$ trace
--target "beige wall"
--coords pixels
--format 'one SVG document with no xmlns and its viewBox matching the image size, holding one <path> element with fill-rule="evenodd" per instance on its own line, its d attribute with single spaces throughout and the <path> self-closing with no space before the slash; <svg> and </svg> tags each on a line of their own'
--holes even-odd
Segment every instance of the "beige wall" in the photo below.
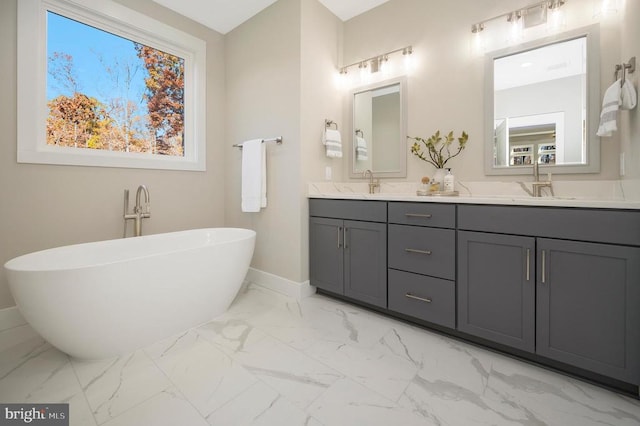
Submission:
<svg viewBox="0 0 640 426">
<path fill-rule="evenodd" d="M 316 0 L 280 0 L 228 34 L 226 42 L 227 108 L 227 188 L 225 217 L 227 225 L 247 227 L 257 231 L 257 240 L 252 267 L 297 282 L 308 280 L 308 231 L 306 182 L 323 179 L 325 166 L 332 164 L 336 178 L 341 179 L 342 163 L 333 163 L 325 157 L 321 140 L 324 118 L 339 119 L 341 115 L 341 95 L 334 90 L 333 74 L 336 68 L 340 33 L 342 23 Z M 267 149 L 267 190 L 268 206 L 259 213 L 242 213 L 240 208 L 241 166 L 241 152 L 230 145 L 249 139 L 283 135 L 283 145 L 268 144 Z"/>
<path fill-rule="evenodd" d="M 337 90 L 335 77 L 341 54 L 343 22 L 316 0 L 302 0 L 301 27 L 301 95 L 300 99 L 301 121 L 301 136 L 302 154 L 300 163 L 302 180 L 298 184 L 298 189 L 301 223 L 301 247 L 302 257 L 300 282 L 309 280 L 308 263 L 308 214 L 307 183 L 325 180 L 325 167 L 331 167 L 334 181 L 343 181 L 342 172 L 344 168 L 340 159 L 327 158 L 321 140 L 325 119 L 329 119 L 337 122 L 345 140 L 347 135 L 342 117 L 342 93 Z M 343 145 L 343 154 L 345 159 L 347 154 Z"/>
<path fill-rule="evenodd" d="M 525 0 L 451 0 L 444 2 L 429 2 L 422 0 L 393 0 L 348 21 L 344 24 L 344 63 L 350 63 L 411 44 L 414 48 L 417 64 L 415 71 L 408 77 L 408 135 L 427 137 L 439 129 L 443 131 L 453 130 L 457 133 L 465 129 L 470 136 L 467 148 L 460 156 L 450 162 L 457 179 L 474 181 L 489 180 L 512 180 L 514 177 L 493 177 L 484 175 L 484 132 L 483 115 L 484 93 L 484 58 L 472 54 L 470 46 L 472 24 L 532 3 Z M 613 65 L 620 60 L 620 28 L 618 24 L 603 23 L 601 30 L 601 59 L 602 93 L 611 84 Z M 556 175 L 553 179 L 619 179 L 619 154 L 620 134 L 603 141 L 601 173 L 582 175 Z M 564 6 L 567 16 L 567 29 L 589 25 L 597 22 L 593 17 L 593 2 L 589 0 L 573 0 Z M 425 174 L 433 172 L 433 167 L 411 155 L 408 149 L 408 180 L 416 181 Z M 632 19 L 636 37 L 627 37 L 630 46 L 637 36 L 637 0 L 627 0 L 631 9 L 636 9 Z"/>
<path fill-rule="evenodd" d="M 301 179 L 300 102 L 300 0 L 280 0 L 226 35 L 226 59 L 227 115 L 225 151 L 227 186 L 225 201 L 225 221 L 228 226 L 246 227 L 257 231 L 256 247 L 252 263 L 252 267 L 295 281 L 300 281 L 301 243 L 300 231 L 301 225 L 299 191 Z M 283 145 L 267 144 L 267 208 L 258 213 L 242 213 L 240 196 L 241 184 L 241 151 L 230 146 L 249 139 L 274 137 L 283 136 Z"/>
<path fill-rule="evenodd" d="M 152 217 L 143 223 L 143 232 L 147 234 L 202 227 L 222 226 L 224 218 L 224 169 L 224 98 L 223 37 L 217 33 L 165 9 L 149 0 L 121 0 L 122 3 L 202 39 L 207 43 L 207 172 L 188 172 L 22 164 L 16 163 L 16 56 L 17 0 L 3 0 L 0 4 L 0 50 L 4 59 L 0 71 L 0 160 L 0 266 L 13 257 L 30 252 L 61 245 L 122 237 L 123 189 L 128 188 L 134 192 L 139 183 L 148 185 L 151 195 Z M 0 273 L 0 308 L 14 305 L 4 273 Z"/>
<path fill-rule="evenodd" d="M 151 189 L 153 217 L 144 224 L 145 234 L 208 226 L 237 226 L 255 229 L 258 235 L 252 267 L 300 283 L 308 279 L 308 203 L 306 197 L 306 183 L 324 180 L 325 168 L 331 166 L 334 181 L 348 180 L 346 159 L 326 159 L 320 140 L 325 118 L 337 121 L 346 141 L 350 132 L 347 96 L 333 85 L 337 67 L 412 43 L 418 62 L 416 72 L 409 76 L 409 134 L 427 136 L 437 129 L 467 130 L 471 136 L 467 150 L 451 164 L 459 180 L 496 180 L 483 174 L 483 60 L 469 53 L 470 24 L 531 3 L 526 0 L 451 0 L 444 2 L 427 2 L 423 0 L 393 0 L 344 24 L 316 0 L 280 0 L 223 37 L 148 0 L 117 0 L 207 41 L 207 173 L 32 165 L 16 164 L 16 0 L 0 1 L 0 48 L 7 58 L 0 69 L 0 128 L 0 257 L 0 263 L 27 252 L 60 245 L 119 237 L 122 230 L 122 190 L 145 182 Z M 242 213 L 240 209 L 241 151 L 231 145 L 245 140 L 283 135 L 283 145 L 268 144 L 268 207 L 259 213 Z M 603 172 L 597 175 L 565 176 L 556 179 L 618 179 L 619 145 L 627 154 L 627 177 L 640 178 L 640 126 L 637 109 L 623 117 L 621 132 L 603 146 Z M 640 57 L 637 44 L 640 1 L 627 0 L 627 13 L 621 28 L 616 24 L 603 24 L 602 91 L 609 85 L 613 65 L 633 55 Z M 564 6 L 571 9 L 569 24 L 590 23 L 591 0 L 575 0 Z M 416 180 L 431 168 L 408 154 L 409 180 Z M 13 304 L 4 276 L 0 280 L 0 308 Z M 637 84 L 638 72 L 632 77 Z"/>
</svg>

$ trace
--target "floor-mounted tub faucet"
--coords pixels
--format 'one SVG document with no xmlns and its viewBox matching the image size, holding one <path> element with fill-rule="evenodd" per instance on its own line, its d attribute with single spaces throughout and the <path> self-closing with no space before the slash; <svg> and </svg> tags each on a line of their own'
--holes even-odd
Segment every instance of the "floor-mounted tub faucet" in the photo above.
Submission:
<svg viewBox="0 0 640 426">
<path fill-rule="evenodd" d="M 148 189 L 145 185 L 140 185 L 137 190 L 136 195 L 136 204 L 132 213 L 128 213 L 129 195 L 129 189 L 124 189 L 124 212 L 123 216 L 124 220 L 124 229 L 123 238 L 126 238 L 127 220 L 134 220 L 134 236 L 141 236 L 142 231 L 141 229 L 142 219 L 150 217 L 150 197 Z M 144 194 L 144 206 L 141 202 L 141 195 Z"/>
</svg>

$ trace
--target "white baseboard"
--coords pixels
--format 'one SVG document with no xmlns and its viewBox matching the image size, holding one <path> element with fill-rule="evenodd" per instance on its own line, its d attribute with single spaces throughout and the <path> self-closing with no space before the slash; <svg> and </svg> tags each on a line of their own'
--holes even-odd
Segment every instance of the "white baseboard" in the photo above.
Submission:
<svg viewBox="0 0 640 426">
<path fill-rule="evenodd" d="M 8 308 L 0 309 L 0 332 L 12 328 L 27 324 L 19 311 L 16 305 Z"/>
<path fill-rule="evenodd" d="M 266 272 L 250 267 L 246 277 L 246 280 L 271 290 L 299 300 L 310 296 L 316 292 L 316 288 L 310 285 L 308 280 L 300 283 Z"/>
</svg>

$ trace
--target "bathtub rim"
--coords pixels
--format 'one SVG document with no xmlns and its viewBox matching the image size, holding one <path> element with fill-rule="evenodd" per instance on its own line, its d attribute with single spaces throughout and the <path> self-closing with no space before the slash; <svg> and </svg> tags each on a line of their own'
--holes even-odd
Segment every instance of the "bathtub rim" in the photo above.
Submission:
<svg viewBox="0 0 640 426">
<path fill-rule="evenodd" d="M 100 240 L 81 243 L 58 246 L 26 253 L 15 257 L 7 261 L 3 266 L 5 271 L 13 273 L 35 273 L 58 272 L 77 270 L 81 270 L 127 262 L 168 254 L 174 254 L 209 247 L 237 242 L 251 239 L 256 237 L 256 231 L 247 228 L 231 227 L 211 227 L 207 228 L 198 228 L 145 235 L 136 237 L 122 238 L 116 238 L 105 240 Z M 88 248 L 105 243 L 111 243 L 135 239 L 139 241 L 142 240 L 152 240 L 179 234 L 196 234 L 200 232 L 219 230 L 222 229 L 232 231 L 241 231 L 238 237 L 216 242 L 190 246 L 185 248 L 175 249 L 169 249 L 165 251 L 147 254 L 141 253 L 135 256 L 121 258 L 117 260 L 96 262 L 80 265 L 58 267 L 36 268 L 26 268 L 19 263 L 25 262 L 27 258 L 41 256 L 59 250 L 73 247 L 79 249 Z"/>
</svg>

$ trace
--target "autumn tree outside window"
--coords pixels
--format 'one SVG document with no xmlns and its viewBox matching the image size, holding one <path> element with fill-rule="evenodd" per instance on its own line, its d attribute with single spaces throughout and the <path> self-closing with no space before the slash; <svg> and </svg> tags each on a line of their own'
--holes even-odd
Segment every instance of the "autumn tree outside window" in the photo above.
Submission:
<svg viewBox="0 0 640 426">
<path fill-rule="evenodd" d="M 205 170 L 204 152 L 205 148 L 205 42 L 109 0 L 82 0 L 82 5 L 65 0 L 20 0 L 18 14 L 18 69 L 20 78 L 18 86 L 18 162 L 193 170 Z"/>
</svg>

